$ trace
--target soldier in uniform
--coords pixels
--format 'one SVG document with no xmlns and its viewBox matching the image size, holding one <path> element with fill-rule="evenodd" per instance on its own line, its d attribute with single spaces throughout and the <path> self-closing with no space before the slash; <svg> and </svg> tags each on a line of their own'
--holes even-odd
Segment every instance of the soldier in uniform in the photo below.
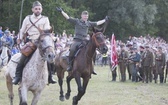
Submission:
<svg viewBox="0 0 168 105">
<path fill-rule="evenodd" d="M 129 61 L 127 63 L 127 69 L 129 77 L 129 80 L 131 80 L 131 69 L 129 65 L 131 65 Z M 126 45 L 128 49 L 128 57 L 132 54 L 129 52 L 133 52 L 130 50 L 134 47 L 133 46 L 132 44 L 128 44 Z"/>
<path fill-rule="evenodd" d="M 148 83 L 148 80 L 149 78 L 151 83 L 152 81 L 152 68 L 151 68 L 153 64 L 153 55 L 151 51 L 149 51 L 149 47 L 147 44 L 145 47 L 145 51 L 142 56 L 143 68 L 144 70 L 143 83 L 145 78 L 146 83 Z"/>
<path fill-rule="evenodd" d="M 70 48 L 69 61 L 69 65 L 67 69 L 67 71 L 71 71 L 72 69 L 73 60 L 75 57 L 75 55 L 79 48 L 79 46 L 83 46 L 83 41 L 85 41 L 87 37 L 89 27 L 92 27 L 97 26 L 102 24 L 108 20 L 108 19 L 107 15 L 106 18 L 102 20 L 95 22 L 88 21 L 89 13 L 87 11 L 83 11 L 81 15 L 81 19 L 69 17 L 62 9 L 62 8 L 57 7 L 57 9 L 56 7 L 57 11 L 61 12 L 64 17 L 71 23 L 75 25 L 75 36 L 73 40 L 73 42 Z"/>
<path fill-rule="evenodd" d="M 26 16 L 24 20 L 23 21 L 22 26 L 20 30 L 20 35 L 18 39 L 17 38 L 17 42 L 19 45 L 24 38 L 24 34 L 26 33 L 29 35 L 27 36 L 29 41 L 34 42 L 37 40 L 40 34 L 39 30 L 38 29 L 38 28 L 42 30 L 47 30 L 51 29 L 50 23 L 48 17 L 44 16 L 41 15 L 43 8 L 42 10 L 42 5 L 39 1 L 35 1 L 32 6 L 32 10 L 33 14 L 31 15 Z M 22 54 L 21 57 L 21 58 L 17 66 L 14 80 L 11 82 L 16 85 L 21 80 L 23 68 L 24 68 L 25 62 L 29 60 L 32 54 L 30 56 L 26 56 Z M 51 69 L 49 69 L 49 75 L 48 82 L 51 83 L 55 83 L 57 82 L 53 80 L 51 72 Z M 37 27 L 33 26 L 32 25 L 33 22 L 36 26 Z M 32 20 L 32 24 L 31 22 Z"/>
<path fill-rule="evenodd" d="M 160 47 L 158 47 L 158 52 L 156 54 L 156 59 L 155 57 L 156 63 L 156 72 L 155 76 L 156 74 L 155 81 L 158 82 L 156 81 L 157 79 L 158 74 L 160 77 L 160 83 L 163 83 L 164 77 L 164 69 L 166 61 L 165 55 L 162 51 L 162 48 Z"/>
<path fill-rule="evenodd" d="M 133 46 L 132 48 L 129 49 L 129 52 L 127 62 L 127 69 L 129 69 L 129 73 L 128 71 L 129 75 L 129 80 L 131 80 L 131 76 L 133 80 L 132 74 L 135 68 L 134 60 L 133 62 L 132 59 L 133 59 L 135 55 Z"/>
<path fill-rule="evenodd" d="M 138 76 L 137 72 L 139 71 L 139 66 L 140 58 L 141 58 L 139 53 L 138 52 L 137 48 L 133 48 L 133 52 L 132 57 L 129 58 L 130 61 L 133 61 L 132 68 L 132 74 L 131 72 L 132 76 L 132 82 L 138 82 Z"/>
<path fill-rule="evenodd" d="M 139 71 L 140 76 L 139 77 L 139 81 L 142 81 L 142 78 L 144 73 L 143 66 L 142 67 L 143 63 L 142 60 L 142 56 L 144 52 L 144 48 L 145 50 L 144 46 L 141 45 L 140 48 L 140 54 L 141 58 L 140 58 Z"/>
<path fill-rule="evenodd" d="M 124 82 L 126 81 L 126 66 L 128 57 L 128 53 L 125 49 L 125 46 L 124 45 L 120 45 L 121 49 L 121 51 L 119 55 L 118 56 L 118 62 L 120 70 L 121 76 L 121 81 Z"/>
</svg>

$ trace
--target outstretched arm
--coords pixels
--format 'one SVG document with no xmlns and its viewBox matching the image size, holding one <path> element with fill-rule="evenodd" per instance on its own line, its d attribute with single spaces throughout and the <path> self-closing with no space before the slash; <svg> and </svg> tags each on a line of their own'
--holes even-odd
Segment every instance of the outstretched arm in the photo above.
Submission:
<svg viewBox="0 0 168 105">
<path fill-rule="evenodd" d="M 67 19 L 71 18 L 67 15 L 68 14 L 64 12 L 62 8 L 58 7 L 56 7 L 56 10 L 60 12 L 60 14 L 61 12 L 63 16 Z"/>
<path fill-rule="evenodd" d="M 101 25 L 101 24 L 105 23 L 106 20 L 104 19 L 99 21 L 98 20 L 97 25 Z"/>
<path fill-rule="evenodd" d="M 105 19 L 101 20 L 97 22 L 97 25 L 101 25 L 102 24 L 109 20 L 109 18 L 110 17 L 106 16 Z"/>
<path fill-rule="evenodd" d="M 69 16 L 66 14 L 68 13 L 66 13 L 63 11 L 61 12 L 63 16 L 67 19 L 69 19 Z"/>
</svg>

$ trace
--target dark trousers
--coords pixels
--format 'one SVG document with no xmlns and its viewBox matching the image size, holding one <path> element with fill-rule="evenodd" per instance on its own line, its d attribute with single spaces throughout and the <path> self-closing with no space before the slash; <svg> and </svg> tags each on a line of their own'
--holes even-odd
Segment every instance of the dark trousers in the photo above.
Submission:
<svg viewBox="0 0 168 105">
<path fill-rule="evenodd" d="M 137 82 L 137 69 L 135 63 L 132 70 L 132 82 Z"/>
<path fill-rule="evenodd" d="M 148 66 L 144 66 L 144 77 L 143 75 L 144 78 L 142 79 L 145 79 L 146 83 L 148 83 L 149 79 L 151 83 L 152 81 L 152 72 L 150 71 L 152 71 L 150 67 Z M 145 80 L 143 80 L 143 81 L 144 81 Z"/>
<path fill-rule="evenodd" d="M 23 69 L 25 65 L 29 60 L 31 55 L 30 56 L 26 56 L 22 54 L 19 62 L 18 63 L 17 68 L 16 66 L 16 70 L 15 77 L 21 78 L 22 76 Z"/>
<path fill-rule="evenodd" d="M 121 76 L 121 81 L 124 82 L 126 81 L 126 63 L 124 62 L 120 62 L 119 65 Z"/>
<path fill-rule="evenodd" d="M 54 64 L 55 63 L 49 63 L 47 62 L 48 71 L 49 77 L 48 79 L 52 78 L 52 73 L 53 75 L 55 71 L 56 73 L 55 69 L 56 71 Z"/>
<path fill-rule="evenodd" d="M 117 67 L 112 71 L 112 81 L 116 81 L 117 73 L 116 71 Z"/>
</svg>

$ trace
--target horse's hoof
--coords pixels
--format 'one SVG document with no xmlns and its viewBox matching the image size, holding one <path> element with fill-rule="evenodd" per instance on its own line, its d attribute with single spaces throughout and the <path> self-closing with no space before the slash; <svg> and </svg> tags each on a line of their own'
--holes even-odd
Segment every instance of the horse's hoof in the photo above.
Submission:
<svg viewBox="0 0 168 105">
<path fill-rule="evenodd" d="M 26 104 L 28 103 L 24 102 L 19 105 L 28 105 Z"/>
<path fill-rule="evenodd" d="M 68 93 L 67 94 L 66 92 L 65 97 L 67 100 L 70 98 L 70 94 Z"/>
<path fill-rule="evenodd" d="M 73 101 L 72 105 L 77 105 L 78 103 L 76 99 L 76 96 L 73 97 Z"/>
<path fill-rule="evenodd" d="M 60 101 L 64 101 L 64 99 L 65 101 L 64 96 L 60 96 L 59 99 Z"/>
</svg>

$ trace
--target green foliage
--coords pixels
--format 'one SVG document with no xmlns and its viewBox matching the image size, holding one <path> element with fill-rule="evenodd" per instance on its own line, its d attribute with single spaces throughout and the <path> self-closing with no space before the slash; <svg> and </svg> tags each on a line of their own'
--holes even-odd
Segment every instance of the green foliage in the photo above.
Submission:
<svg viewBox="0 0 168 105">
<path fill-rule="evenodd" d="M 68 35 L 69 34 L 73 34 L 74 28 L 70 23 L 66 21 L 66 20 L 60 13 L 55 10 L 56 7 L 62 7 L 65 12 L 70 16 L 80 18 L 80 13 L 84 10 L 85 10 L 89 11 L 90 15 L 89 19 L 92 21 L 97 21 L 105 18 L 106 15 L 110 15 L 111 19 L 110 23 L 107 28 L 105 34 L 110 36 L 114 32 L 118 40 L 119 39 L 124 39 L 130 35 L 132 35 L 136 36 L 150 34 L 156 36 L 158 35 L 165 38 L 166 40 L 166 34 L 168 33 L 167 29 L 168 27 L 167 23 L 168 13 L 168 1 L 166 0 L 38 0 L 42 3 L 43 7 L 43 15 L 48 16 L 52 26 L 54 26 L 54 29 L 56 33 L 62 33 L 63 30 L 67 30 Z M 18 31 L 19 29 L 20 10 L 21 6 L 21 0 L 2 0 L 4 1 L 0 1 L 0 25 L 4 27 L 10 27 L 11 30 L 15 30 Z M 22 19 L 23 20 L 26 15 L 28 15 L 32 14 L 31 7 L 34 0 L 24 0 L 24 4 L 23 8 Z"/>
</svg>

